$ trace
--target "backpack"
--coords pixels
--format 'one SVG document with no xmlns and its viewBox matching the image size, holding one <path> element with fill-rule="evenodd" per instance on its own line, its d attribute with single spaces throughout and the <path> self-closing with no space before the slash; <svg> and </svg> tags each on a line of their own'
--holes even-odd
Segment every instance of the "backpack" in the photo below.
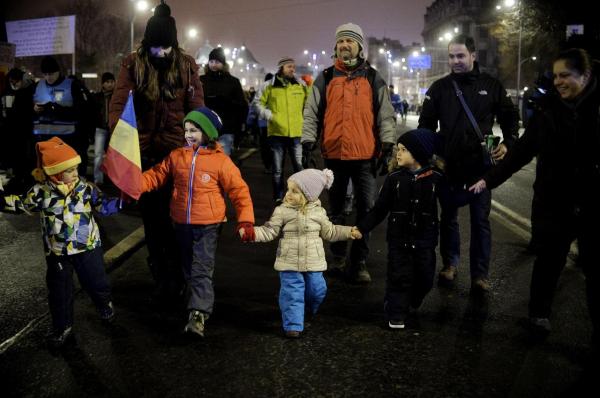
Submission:
<svg viewBox="0 0 600 398">
<path fill-rule="evenodd" d="M 327 88 L 328 84 L 330 83 L 334 76 L 334 70 L 335 66 L 330 66 L 322 72 L 324 79 L 324 88 L 321 94 L 321 99 L 318 113 L 317 140 L 318 140 L 322 130 L 323 126 L 325 109 Z M 373 111 L 374 115 L 376 114 L 376 110 L 379 109 L 380 103 L 379 105 L 378 95 L 375 89 L 376 70 L 369 66 L 367 69 L 367 79 L 370 86 L 372 90 L 372 97 Z M 376 123 L 377 118 L 375 116 L 374 121 Z"/>
</svg>

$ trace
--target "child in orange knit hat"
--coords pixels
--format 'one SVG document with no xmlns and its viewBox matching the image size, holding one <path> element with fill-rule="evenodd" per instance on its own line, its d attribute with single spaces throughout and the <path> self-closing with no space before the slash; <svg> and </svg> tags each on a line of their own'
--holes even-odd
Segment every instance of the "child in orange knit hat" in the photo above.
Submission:
<svg viewBox="0 0 600 398">
<path fill-rule="evenodd" d="M 104 215 L 110 215 L 119 211 L 118 199 L 107 199 L 97 187 L 78 176 L 77 166 L 82 162 L 77 152 L 56 136 L 48 140 L 37 143 L 38 168 L 31 173 L 38 182 L 24 196 L 16 195 L 0 196 L 0 210 L 17 213 L 40 212 L 47 267 L 46 280 L 49 293 L 48 297 L 53 329 L 48 341 L 52 347 L 59 348 L 72 337 L 73 313 L 73 269 L 77 273 L 81 286 L 88 294 L 98 310 L 102 320 L 108 322 L 113 320 L 114 314 L 109 283 L 104 268 L 104 263 L 98 226 L 92 214 L 93 209 Z"/>
</svg>

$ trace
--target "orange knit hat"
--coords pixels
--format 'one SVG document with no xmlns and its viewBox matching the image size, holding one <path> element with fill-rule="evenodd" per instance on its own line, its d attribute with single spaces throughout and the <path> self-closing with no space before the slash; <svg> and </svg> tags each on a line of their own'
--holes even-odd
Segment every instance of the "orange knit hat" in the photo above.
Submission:
<svg viewBox="0 0 600 398">
<path fill-rule="evenodd" d="M 65 143 L 59 137 L 53 137 L 50 139 L 36 144 L 37 161 L 38 167 L 32 173 L 35 179 L 41 182 L 45 180 L 44 174 L 50 176 L 58 174 L 68 169 L 81 163 L 81 158 L 74 149 Z"/>
</svg>

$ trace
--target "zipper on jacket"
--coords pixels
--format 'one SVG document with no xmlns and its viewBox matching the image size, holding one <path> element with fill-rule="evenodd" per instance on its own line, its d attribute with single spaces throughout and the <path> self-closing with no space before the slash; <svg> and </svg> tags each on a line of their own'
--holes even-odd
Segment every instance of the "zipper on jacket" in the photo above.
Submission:
<svg viewBox="0 0 600 398">
<path fill-rule="evenodd" d="M 189 177 L 188 182 L 188 194 L 186 210 L 186 220 L 187 224 L 191 224 L 191 208 L 192 202 L 193 184 L 195 172 L 195 163 L 198 152 L 201 148 L 200 146 L 194 151 L 192 159 L 192 163 Z"/>
</svg>

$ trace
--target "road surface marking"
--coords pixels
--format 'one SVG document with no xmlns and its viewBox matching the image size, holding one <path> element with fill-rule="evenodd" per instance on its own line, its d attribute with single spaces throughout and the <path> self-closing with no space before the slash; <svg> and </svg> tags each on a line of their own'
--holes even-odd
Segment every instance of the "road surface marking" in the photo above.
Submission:
<svg viewBox="0 0 600 398">
<path fill-rule="evenodd" d="M 119 261 L 129 254 L 136 250 L 144 243 L 144 231 L 143 226 L 138 228 L 122 240 L 115 245 L 104 254 L 105 265 L 109 273 L 116 269 Z M 22 329 L 14 335 L 0 344 L 0 355 L 27 335 L 33 330 L 49 316 L 49 311 L 46 312 L 31 321 Z M 79 293 L 80 289 L 74 292 L 74 296 Z"/>
</svg>

